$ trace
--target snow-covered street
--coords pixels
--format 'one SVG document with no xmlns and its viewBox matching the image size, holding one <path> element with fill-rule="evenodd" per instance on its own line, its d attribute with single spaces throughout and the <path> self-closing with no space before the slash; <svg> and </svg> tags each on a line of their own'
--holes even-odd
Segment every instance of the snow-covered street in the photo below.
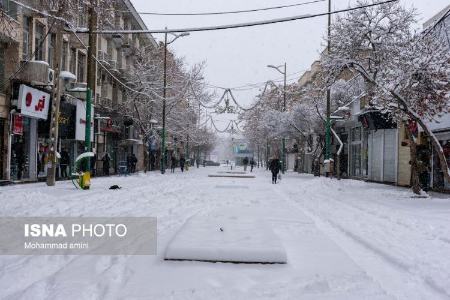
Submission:
<svg viewBox="0 0 450 300">
<path fill-rule="evenodd" d="M 219 168 L 207 167 L 180 173 L 161 175 L 156 172 L 125 177 L 95 178 L 91 191 L 76 190 L 69 182 L 59 182 L 55 188 L 49 188 L 43 183 L 0 187 L 1 216 L 153 216 L 158 218 L 158 255 L 152 256 L 0 256 L 0 298 L 5 299 L 435 299 L 450 299 L 450 198 L 436 193 L 431 199 L 411 198 L 411 190 L 351 180 L 338 181 L 293 173 L 286 174 L 279 185 L 271 185 L 269 173 L 261 169 L 256 171 L 256 178 L 213 178 L 206 176 Z M 244 217 L 258 217 L 268 222 L 284 247 L 287 255 L 287 264 L 245 264 L 167 261 L 163 259 L 166 246 L 187 219 L 196 214 L 206 214 L 219 211 L 232 211 Z M 112 183 L 122 185 L 122 190 L 107 190 Z"/>
</svg>

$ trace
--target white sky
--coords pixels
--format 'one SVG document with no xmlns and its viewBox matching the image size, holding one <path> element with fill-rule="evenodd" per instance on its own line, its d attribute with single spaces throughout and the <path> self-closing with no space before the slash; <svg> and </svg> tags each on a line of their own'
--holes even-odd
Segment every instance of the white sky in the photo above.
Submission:
<svg viewBox="0 0 450 300">
<path fill-rule="evenodd" d="M 326 30 L 327 17 L 319 17 L 314 19 L 300 20 L 286 23 L 245 28 L 208 32 L 193 32 L 190 36 L 179 39 L 171 46 L 178 56 L 185 57 L 186 61 L 190 64 L 206 61 L 205 77 L 210 84 L 226 87 L 235 87 L 253 83 L 279 79 L 283 76 L 274 70 L 266 67 L 267 64 L 280 65 L 287 61 L 287 73 L 291 82 L 298 79 L 302 71 L 306 70 L 318 56 L 324 44 L 323 38 Z M 155 16 L 143 15 L 142 18 L 150 29 L 195 27 L 237 23 L 322 12 L 327 11 L 327 1 L 302 6 L 262 12 L 217 16 Z M 306 0 L 249 0 L 245 1 L 239 0 L 132 0 L 137 11 L 187 13 L 192 12 L 223 11 L 249 9 L 306 2 Z M 414 6 L 418 11 L 421 24 L 449 4 L 448 0 L 399 0 L 408 7 Z M 248 106 L 258 92 L 258 88 L 248 91 L 234 92 L 237 101 Z M 355 4 L 356 0 L 332 0 L 332 10 L 344 8 Z M 232 116 L 222 116 L 216 116 L 218 126 L 221 124 L 225 125 Z M 161 39 L 163 35 L 154 35 L 157 40 Z M 218 89 L 218 95 L 223 93 Z"/>
</svg>

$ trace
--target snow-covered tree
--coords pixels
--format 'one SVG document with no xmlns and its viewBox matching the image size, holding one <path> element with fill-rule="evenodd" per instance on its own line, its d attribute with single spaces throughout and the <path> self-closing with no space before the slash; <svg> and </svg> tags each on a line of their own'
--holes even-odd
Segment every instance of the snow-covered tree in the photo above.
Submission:
<svg viewBox="0 0 450 300">
<path fill-rule="evenodd" d="M 392 118 L 397 121 L 413 120 L 421 127 L 428 136 L 438 156 L 440 164 L 446 178 L 450 179 L 447 164 L 440 144 L 425 123 L 442 113 L 449 113 L 450 81 L 450 51 L 444 47 L 442 42 L 429 32 L 416 33 L 411 29 L 415 23 L 415 10 L 407 9 L 396 3 L 389 3 L 365 8 L 349 12 L 337 18 L 331 27 L 331 47 L 324 60 L 325 69 L 332 75 L 328 78 L 328 86 L 335 80 L 343 70 L 349 70 L 363 77 L 366 82 L 370 101 L 369 106 L 389 113 Z M 415 141 L 411 139 L 411 155 L 414 192 L 418 193 L 420 190 L 415 169 L 416 160 L 415 153 Z M 358 1 L 361 6 L 369 1 Z"/>
<path fill-rule="evenodd" d="M 167 69 L 166 99 L 166 131 L 172 138 L 181 144 L 193 147 L 209 146 L 213 141 L 210 134 L 206 134 L 203 128 L 199 126 L 198 103 L 208 103 L 214 95 L 208 92 L 202 75 L 205 64 L 197 64 L 190 68 L 186 67 L 184 60 L 176 57 L 172 52 L 168 52 L 166 65 Z M 157 47 L 149 46 L 135 53 L 134 64 L 134 72 L 128 74 L 126 83 L 134 89 L 127 91 L 127 100 L 121 104 L 121 110 L 130 115 L 138 126 L 145 142 L 151 137 L 158 142 L 160 137 L 155 130 L 155 120 L 161 127 L 162 121 L 164 82 L 164 45 L 161 44 Z"/>
</svg>

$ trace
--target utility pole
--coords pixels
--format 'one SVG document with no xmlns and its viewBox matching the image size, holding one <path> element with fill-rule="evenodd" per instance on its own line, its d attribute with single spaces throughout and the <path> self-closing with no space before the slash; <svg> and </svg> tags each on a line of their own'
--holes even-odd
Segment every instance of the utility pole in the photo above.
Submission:
<svg viewBox="0 0 450 300">
<path fill-rule="evenodd" d="M 166 31 L 164 35 L 164 55 L 163 88 L 163 100 L 162 123 L 162 134 L 161 157 L 161 174 L 165 174 L 166 149 L 165 145 L 166 141 L 166 101 L 167 81 L 167 46 L 172 43 L 177 39 L 184 36 L 188 36 L 190 34 L 186 32 L 178 35 L 173 33 L 170 33 L 175 36 L 169 43 L 167 40 L 167 31 Z"/>
<path fill-rule="evenodd" d="M 55 55 L 53 59 L 53 67 L 55 71 L 54 83 L 52 93 L 51 121 L 50 130 L 50 158 L 49 162 L 50 164 L 47 170 L 47 177 L 46 184 L 49 186 L 54 186 L 56 179 L 57 151 L 58 140 L 59 118 L 60 103 L 61 93 L 61 89 L 64 87 L 60 78 L 61 66 L 62 53 L 61 52 L 63 48 L 62 45 L 63 41 L 62 28 L 63 24 L 57 23 L 57 28 L 55 48 Z"/>
<path fill-rule="evenodd" d="M 282 173 L 284 174 L 286 170 L 286 139 L 284 136 L 282 139 Z M 284 68 L 284 79 L 283 98 L 283 112 L 286 112 L 286 100 L 287 78 L 286 67 L 286 63 L 285 61 Z"/>
<path fill-rule="evenodd" d="M 87 87 L 90 88 L 93 96 L 95 99 L 96 91 L 96 68 L 97 66 L 96 61 L 94 58 L 97 54 L 97 36 L 94 32 L 97 28 L 97 14 L 95 10 L 97 0 L 91 0 L 91 2 L 88 10 L 89 18 L 89 35 L 88 48 L 87 71 Z"/>
<path fill-rule="evenodd" d="M 286 96 L 287 90 L 286 92 L 287 86 L 287 72 L 286 61 L 284 64 L 284 72 L 279 69 L 283 66 L 279 66 L 269 65 L 266 67 L 272 68 L 276 70 L 284 76 L 283 97 L 283 107 L 284 108 L 280 109 L 280 105 L 278 105 L 278 109 L 284 112 L 286 111 Z M 282 172 L 284 175 L 286 168 L 286 144 L 285 137 L 282 137 L 282 149 L 281 153 L 282 159 Z"/>
<path fill-rule="evenodd" d="M 200 144 L 198 144 L 197 147 L 197 158 L 195 163 L 196 163 L 197 168 L 199 168 L 200 160 Z M 201 105 L 199 101 L 198 119 L 198 129 L 200 126 L 201 110 Z"/>
<path fill-rule="evenodd" d="M 86 105 L 85 148 L 85 152 L 91 152 L 91 116 L 92 98 L 95 102 L 96 88 L 96 80 L 97 66 L 96 61 L 94 58 L 97 54 L 97 36 L 94 32 L 97 28 L 97 14 L 95 9 L 97 6 L 97 0 L 90 0 L 90 4 L 88 9 L 89 21 L 89 34 L 87 62 L 87 78 Z M 90 171 L 90 159 L 86 159 L 86 171 Z"/>
<path fill-rule="evenodd" d="M 165 174 L 165 161 L 166 157 L 165 153 L 166 149 L 165 150 L 166 134 L 166 103 L 167 75 L 167 31 L 164 36 L 164 56 L 163 87 L 163 101 L 162 122 L 162 135 L 161 156 L 161 174 Z"/>
<path fill-rule="evenodd" d="M 328 176 L 331 170 L 331 117 L 330 119 L 331 111 L 331 100 L 330 89 L 328 86 L 326 97 L 327 97 L 326 110 L 326 139 L 325 160 L 326 160 L 330 161 L 329 162 L 328 166 L 330 167 L 326 170 L 326 175 Z M 330 53 L 330 46 L 331 24 L 331 0 L 328 0 L 328 30 L 327 34 L 328 38 L 327 52 Z"/>
</svg>

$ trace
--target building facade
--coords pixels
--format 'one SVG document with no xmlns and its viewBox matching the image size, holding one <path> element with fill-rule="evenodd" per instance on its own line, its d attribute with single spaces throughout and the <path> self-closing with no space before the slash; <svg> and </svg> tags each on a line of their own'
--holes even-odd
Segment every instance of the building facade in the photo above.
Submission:
<svg viewBox="0 0 450 300">
<path fill-rule="evenodd" d="M 0 28 L 0 162 L 0 180 L 17 181 L 29 180 L 34 181 L 46 176 L 49 151 L 49 144 L 51 95 L 54 81 L 53 59 L 56 51 L 61 51 L 62 60 L 61 75 L 66 79 L 62 93 L 59 119 L 59 130 L 58 151 L 68 151 L 72 165 L 75 158 L 84 151 L 85 111 L 85 102 L 87 82 L 87 50 L 88 38 L 87 34 L 79 34 L 78 38 L 72 33 L 64 33 L 62 49 L 55 49 L 56 33 L 48 18 L 39 13 L 39 7 L 33 7 L 36 1 L 22 1 L 23 5 L 7 0 L 3 0 L 0 8 L 2 12 L 2 24 Z M 134 71 L 134 54 L 142 47 L 158 47 L 152 36 L 148 34 L 97 35 L 97 58 L 96 85 L 93 106 L 91 138 L 96 160 L 92 161 L 96 174 L 102 174 L 102 159 L 106 152 L 112 157 L 110 172 L 116 172 L 119 163 L 126 161 L 128 155 L 134 153 L 138 159 L 137 169 L 143 169 L 143 153 L 146 149 L 138 130 L 119 109 L 120 105 L 126 101 L 126 91 L 110 74 L 121 80 L 129 73 Z M 113 21 L 107 29 L 146 29 L 145 25 L 129 0 L 114 2 Z M 80 1 L 79 10 L 73 12 L 78 27 L 87 28 L 87 10 Z"/>
</svg>

